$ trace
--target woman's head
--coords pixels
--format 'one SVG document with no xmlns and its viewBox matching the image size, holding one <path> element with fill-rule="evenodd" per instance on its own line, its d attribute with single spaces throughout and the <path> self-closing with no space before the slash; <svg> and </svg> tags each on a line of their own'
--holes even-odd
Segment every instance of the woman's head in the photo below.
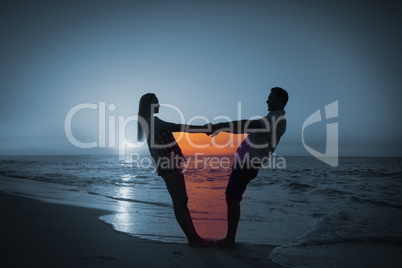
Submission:
<svg viewBox="0 0 402 268">
<path fill-rule="evenodd" d="M 152 117 L 154 113 L 158 113 L 160 105 L 159 106 L 158 100 L 155 94 L 151 93 L 147 93 L 141 97 L 139 105 L 138 118 L 138 132 L 137 137 L 138 141 L 139 141 L 143 140 L 144 136 L 144 130 L 147 134 L 148 132 L 148 126 L 150 121 L 151 115 Z"/>
</svg>

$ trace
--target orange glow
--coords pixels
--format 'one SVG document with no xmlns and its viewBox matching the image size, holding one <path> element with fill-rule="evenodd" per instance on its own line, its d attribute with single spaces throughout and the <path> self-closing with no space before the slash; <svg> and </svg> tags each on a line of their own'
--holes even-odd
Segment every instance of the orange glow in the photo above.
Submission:
<svg viewBox="0 0 402 268">
<path fill-rule="evenodd" d="M 196 161 L 190 157 L 185 157 L 189 162 L 189 169 L 185 173 L 187 191 L 189 199 L 189 208 L 194 221 L 194 225 L 198 233 L 201 237 L 213 240 L 218 240 L 224 238 L 227 229 L 226 212 L 227 210 L 224 192 L 231 172 L 231 163 L 225 168 L 219 167 L 219 171 L 215 170 L 211 173 L 211 166 L 198 166 L 203 165 L 203 161 Z M 193 156 L 197 154 L 203 154 L 206 158 L 218 156 L 225 157 L 228 155 L 234 155 L 239 145 L 245 138 L 248 134 L 231 134 L 222 132 L 212 138 L 204 134 L 175 133 L 173 134 L 181 149 L 184 155 L 189 156 Z"/>
<path fill-rule="evenodd" d="M 231 155 L 235 153 L 237 148 L 247 135 L 248 134 L 232 134 L 221 132 L 216 137 L 211 138 L 205 134 L 176 133 L 173 134 L 180 147 L 184 155 L 193 155 L 197 154 L 212 155 Z"/>
</svg>

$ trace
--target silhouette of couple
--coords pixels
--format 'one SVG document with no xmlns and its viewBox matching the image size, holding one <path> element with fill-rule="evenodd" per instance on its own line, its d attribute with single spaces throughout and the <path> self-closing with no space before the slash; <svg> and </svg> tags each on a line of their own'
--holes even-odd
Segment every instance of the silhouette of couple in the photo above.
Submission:
<svg viewBox="0 0 402 268">
<path fill-rule="evenodd" d="M 212 244 L 223 247 L 234 247 L 237 228 L 240 217 L 240 202 L 248 183 L 257 176 L 259 169 L 270 157 L 286 129 L 286 121 L 284 108 L 288 100 L 288 94 L 284 89 L 277 87 L 272 88 L 267 101 L 269 112 L 267 116 L 257 120 L 244 120 L 198 126 L 166 122 L 153 115 L 159 112 L 159 102 L 155 94 L 149 93 L 142 96 L 139 106 L 138 119 L 138 142 L 146 138 L 150 153 L 157 172 L 164 180 L 173 203 L 175 216 L 187 238 L 190 246 L 205 246 L 212 245 L 200 237 L 195 230 L 189 210 L 187 206 L 188 200 L 183 172 L 179 163 L 186 161 L 172 133 L 176 132 L 205 133 L 209 135 L 224 132 L 240 134 L 248 133 L 247 137 L 238 148 L 232 170 L 226 190 L 227 215 L 228 228 L 226 238 Z"/>
</svg>

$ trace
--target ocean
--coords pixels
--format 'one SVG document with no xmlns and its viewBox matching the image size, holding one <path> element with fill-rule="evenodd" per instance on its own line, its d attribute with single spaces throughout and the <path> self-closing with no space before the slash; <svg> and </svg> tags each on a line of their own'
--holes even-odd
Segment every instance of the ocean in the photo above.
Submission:
<svg viewBox="0 0 402 268">
<path fill-rule="evenodd" d="M 236 240 L 240 243 L 278 245 L 267 257 L 279 264 L 290 267 L 402 267 L 402 224 L 402 158 L 384 158 L 342 157 L 337 167 L 331 167 L 312 157 L 284 157 L 274 156 L 273 161 L 268 164 L 249 185 L 241 203 L 242 213 Z M 103 215 L 100 220 L 112 225 L 114 229 L 140 238 L 167 242 L 186 243 L 186 239 L 174 217 L 172 204 L 163 179 L 157 176 L 148 155 L 132 160 L 119 160 L 119 155 L 80 155 L 76 156 L 0 156 L 0 174 L 7 177 L 0 177 L 0 189 L 12 193 L 41 199 L 46 201 L 109 209 L 111 214 Z M 215 240 L 223 238 L 226 231 L 226 215 L 225 190 L 231 169 L 232 156 L 187 156 L 185 175 L 190 210 L 197 232 L 204 238 Z"/>
</svg>

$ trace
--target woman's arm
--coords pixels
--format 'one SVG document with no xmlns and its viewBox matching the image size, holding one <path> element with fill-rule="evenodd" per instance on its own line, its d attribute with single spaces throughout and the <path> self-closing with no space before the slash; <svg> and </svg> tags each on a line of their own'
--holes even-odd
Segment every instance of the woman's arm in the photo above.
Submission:
<svg viewBox="0 0 402 268">
<path fill-rule="evenodd" d="M 177 124 L 164 121 L 158 118 L 159 117 L 154 117 L 154 126 L 156 129 L 160 129 L 171 132 L 179 132 L 198 133 L 202 133 L 211 134 L 211 125 L 198 126 L 194 125 L 181 124 Z M 151 126 L 149 127 L 153 127 L 151 121 Z"/>
</svg>

